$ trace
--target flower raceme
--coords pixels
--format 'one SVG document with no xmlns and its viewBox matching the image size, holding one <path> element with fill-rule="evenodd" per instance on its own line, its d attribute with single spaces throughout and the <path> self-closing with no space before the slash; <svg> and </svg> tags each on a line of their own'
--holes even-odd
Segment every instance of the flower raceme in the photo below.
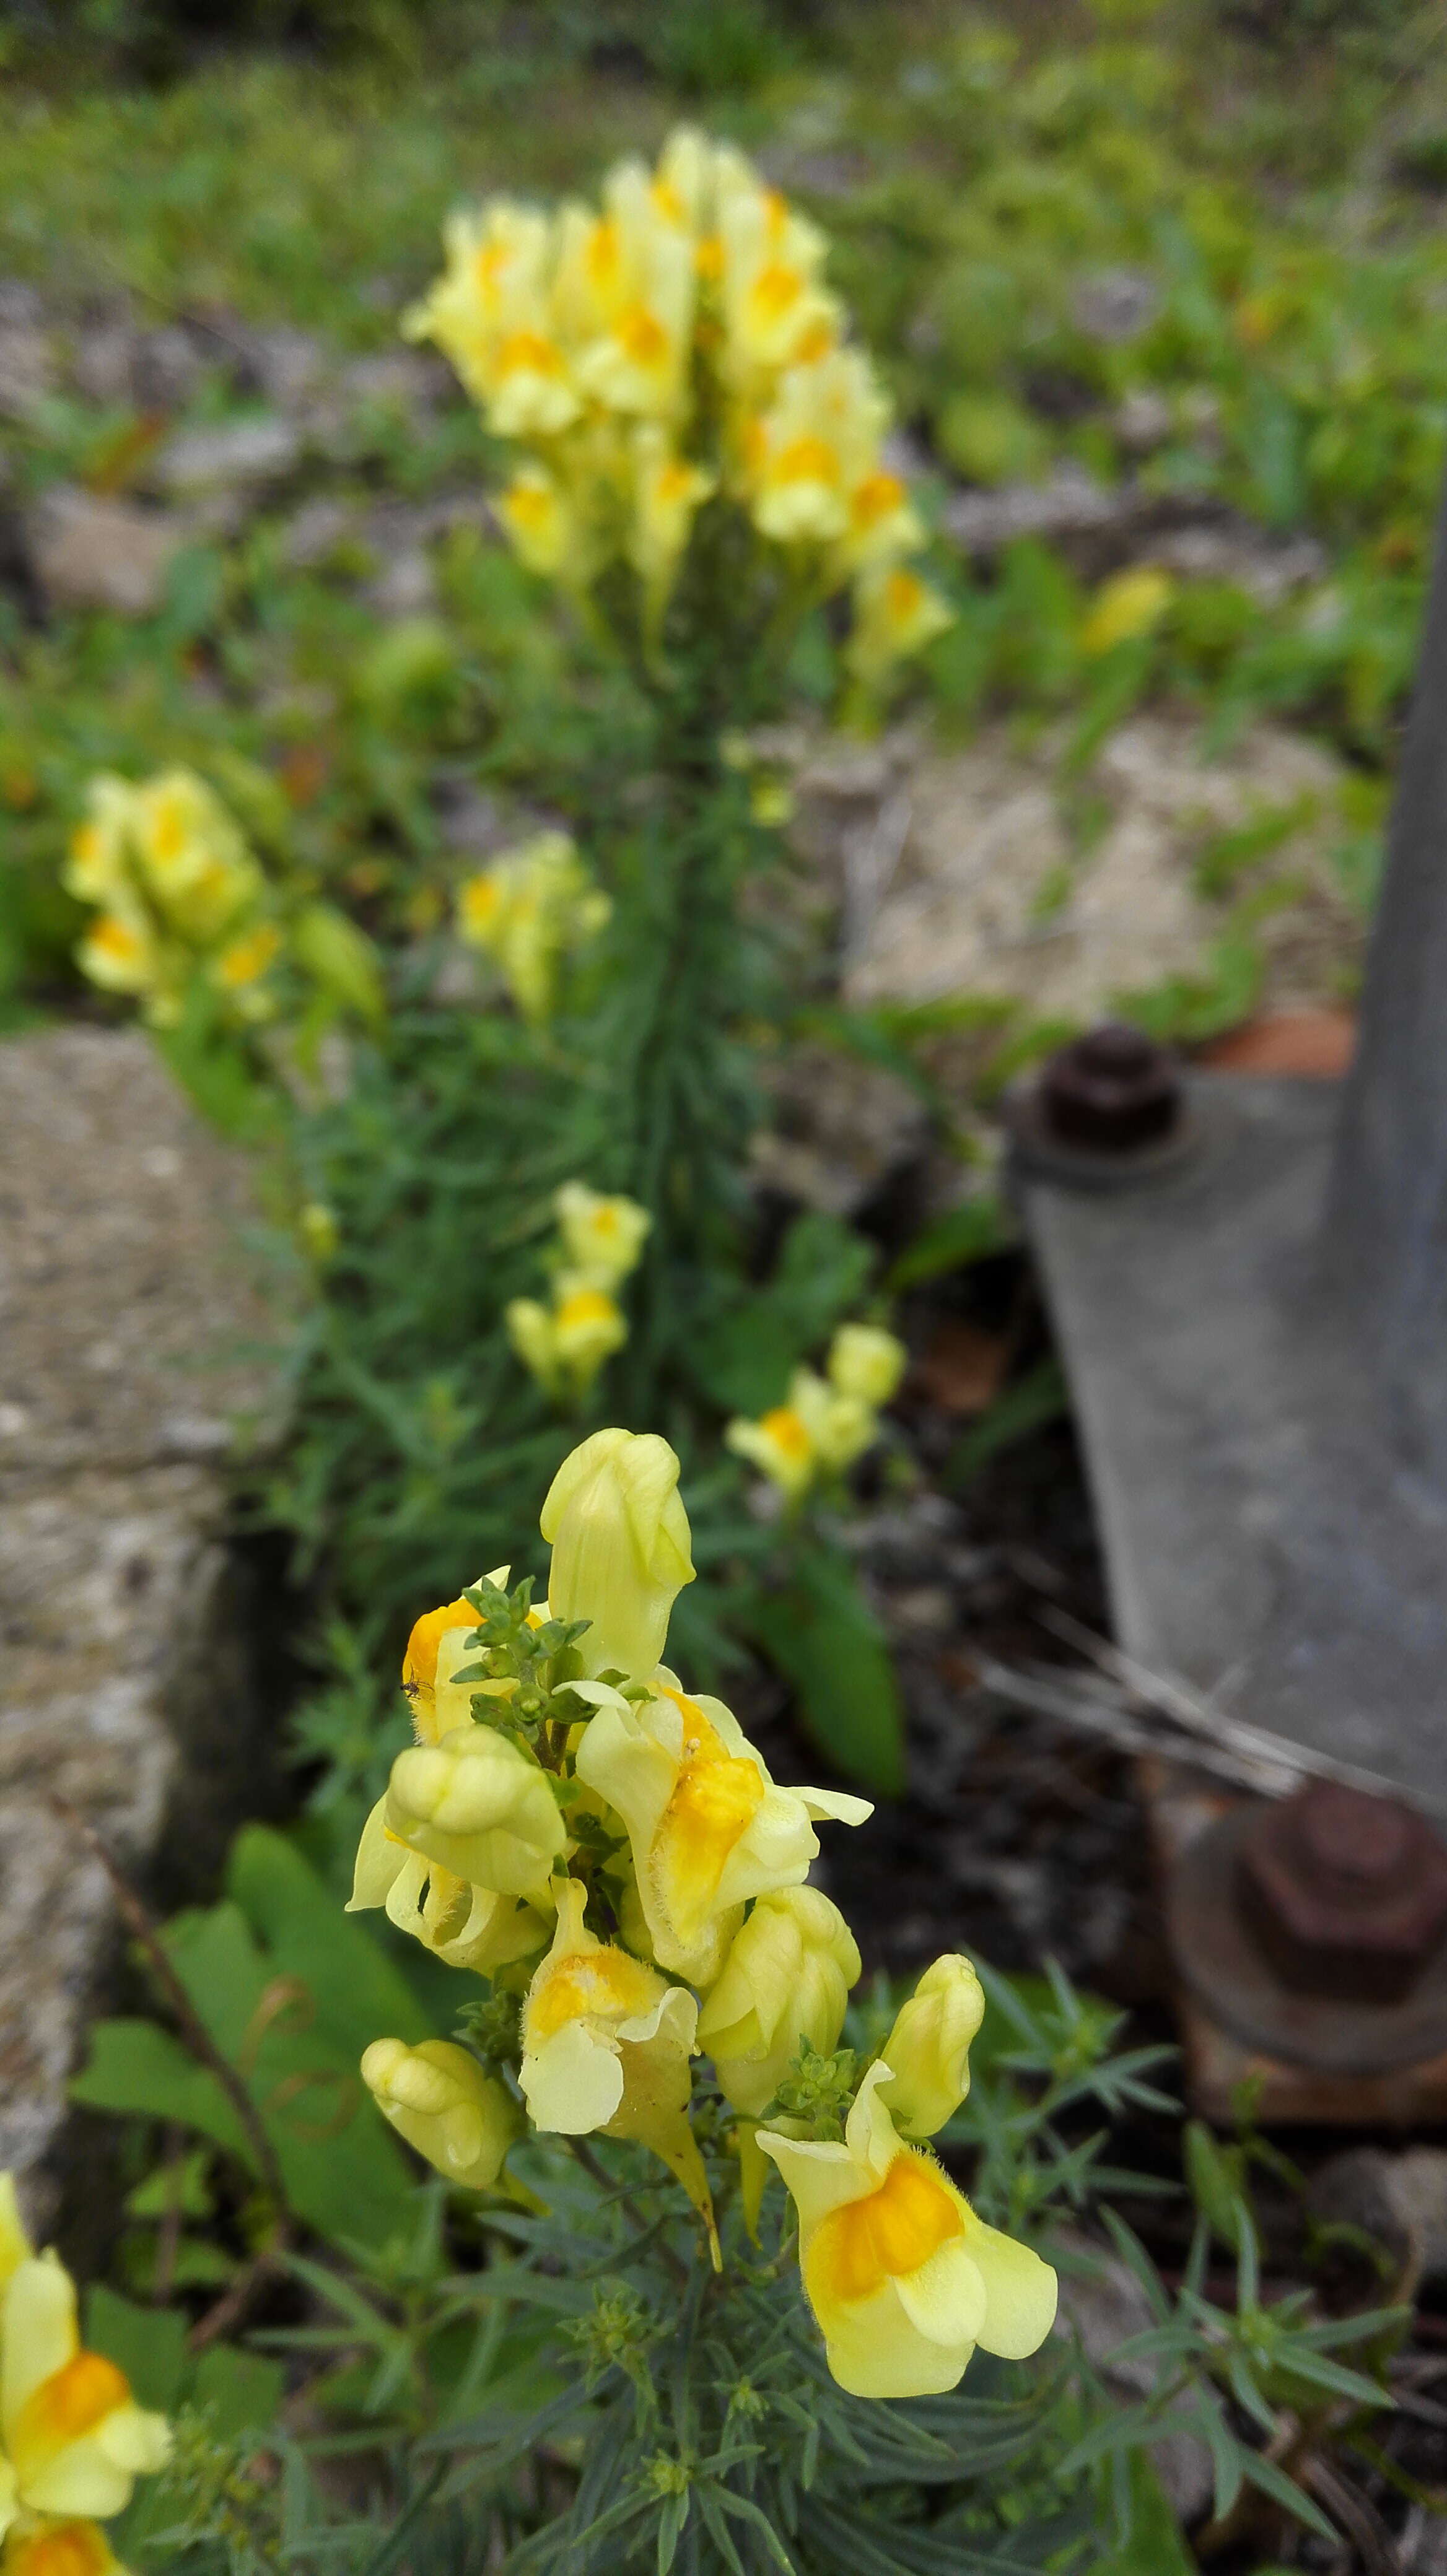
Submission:
<svg viewBox="0 0 1447 2576">
<path fill-rule="evenodd" d="M 823 1476 L 845 1473 L 879 1438 L 879 1412 L 896 1391 L 907 1359 L 902 1343 L 882 1328 L 848 1323 L 838 1329 L 830 1346 L 824 1375 L 806 1367 L 794 1371 L 786 1401 L 755 1419 L 737 1417 L 727 1425 L 727 1446 L 762 1471 L 788 1501 L 798 1503 Z"/>
<path fill-rule="evenodd" d="M 963 2098 L 982 1995 L 967 1960 L 939 1959 L 900 2010 L 883 2054 L 857 2078 L 852 2053 L 837 2046 L 860 1954 L 838 1906 L 808 1882 L 820 1821 L 863 1824 L 868 1802 L 828 1791 L 780 1787 L 724 1702 L 689 1692 L 662 1662 L 672 1604 L 694 1571 L 676 1456 L 661 1438 L 610 1427 L 580 1445 L 557 1472 L 540 1520 L 553 1554 L 545 1609 L 501 1568 L 416 1622 L 403 1667 L 417 1744 L 399 1756 L 359 1849 L 353 1905 L 379 1907 L 447 1964 L 491 1981 L 482 2056 L 457 2041 L 374 2040 L 361 2069 L 385 2119 L 452 2183 L 475 2190 L 515 2192 L 506 2158 L 526 2132 L 639 2141 L 688 2194 L 719 2263 L 715 2197 L 734 2189 L 751 2233 L 775 2166 L 798 2204 L 804 2289 L 840 2384 L 866 2396 L 920 2395 L 954 2386 L 976 2345 L 1007 2356 L 1033 2352 L 1053 2318 L 1054 2276 L 1037 2256 L 982 2224 L 920 2140 L 937 2132 Z M 864 1406 L 891 1393 L 902 1356 L 889 1337 L 860 1326 L 836 1345 L 839 1399 Z M 576 1192 L 558 1212 L 580 1258 L 607 1203 Z M 695 2129 L 696 2061 L 708 2055 L 717 2091 Z M 605 1258 L 623 1258 L 614 1224 L 602 1223 Z"/>
<path fill-rule="evenodd" d="M 924 538 L 903 483 L 884 460 L 890 407 L 865 355 L 845 342 L 846 315 L 823 279 L 827 240 L 736 151 L 684 127 L 669 139 L 654 170 L 630 158 L 607 174 L 597 209 L 569 201 L 552 214 L 502 197 L 446 226 L 444 274 L 403 322 L 410 336 L 432 339 L 447 355 L 496 436 L 514 445 L 519 463 L 495 507 L 516 552 L 531 569 L 582 593 L 617 565 L 636 575 L 643 634 L 655 643 L 699 513 L 717 502 L 744 516 L 767 562 L 806 597 L 854 587 L 857 676 L 871 687 L 949 621 L 944 605 L 905 564 Z"/>
<path fill-rule="evenodd" d="M 263 874 L 232 817 L 202 779 L 179 768 L 138 786 L 109 773 L 91 781 L 88 815 L 73 837 L 64 879 L 68 892 L 98 909 L 77 953 L 84 973 L 103 988 L 137 996 L 153 1024 L 165 1026 L 178 1019 L 189 977 L 198 966 L 243 1017 L 264 1018 L 273 1005 L 267 974 L 281 947 L 280 933 L 266 916 Z"/>
<path fill-rule="evenodd" d="M 0 2518 L 5 2576 L 105 2576 L 116 2564 L 99 2523 L 126 2508 L 137 2477 L 162 2468 L 171 2447 L 166 2419 L 139 2407 L 119 2366 L 80 2343 L 75 2286 L 53 2250 L 34 2255 L 19 2218 L 12 2179 L 0 2175 Z"/>
</svg>

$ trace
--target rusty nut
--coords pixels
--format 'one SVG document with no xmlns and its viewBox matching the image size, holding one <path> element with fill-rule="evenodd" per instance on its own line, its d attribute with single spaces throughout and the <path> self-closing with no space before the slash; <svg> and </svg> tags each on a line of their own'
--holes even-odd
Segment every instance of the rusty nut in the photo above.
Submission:
<svg viewBox="0 0 1447 2576">
<path fill-rule="evenodd" d="M 1344 2001 L 1395 2003 L 1409 1993 L 1447 1930 L 1447 1849 L 1427 1821 L 1409 1807 L 1324 1779 L 1308 1783 L 1286 1800 L 1265 1808 L 1242 1842 L 1238 1858 L 1238 1899 L 1260 1947 L 1284 1983 L 1301 1993 L 1338 1996 Z"/>
<path fill-rule="evenodd" d="M 1059 1050 L 1045 1067 L 1040 1086 L 1041 1109 L 1048 1132 L 1059 1143 L 1099 1153 L 1125 1153 L 1164 1140 L 1178 1124 L 1183 1103 L 1179 1068 L 1170 1054 L 1135 1028 L 1109 1022 Z"/>
</svg>

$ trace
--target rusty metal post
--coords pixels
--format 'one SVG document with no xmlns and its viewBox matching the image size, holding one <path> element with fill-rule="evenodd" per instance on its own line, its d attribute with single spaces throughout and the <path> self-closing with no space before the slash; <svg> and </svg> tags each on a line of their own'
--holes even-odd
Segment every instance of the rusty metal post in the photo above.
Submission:
<svg viewBox="0 0 1447 2576">
<path fill-rule="evenodd" d="M 1386 1404 L 1388 1438 L 1440 1493 L 1447 1494 L 1447 512 L 1444 508 L 1390 835 L 1388 863 L 1371 945 L 1356 1062 L 1345 1089 L 1326 1209 L 1323 1275 L 1342 1302 Z"/>
</svg>

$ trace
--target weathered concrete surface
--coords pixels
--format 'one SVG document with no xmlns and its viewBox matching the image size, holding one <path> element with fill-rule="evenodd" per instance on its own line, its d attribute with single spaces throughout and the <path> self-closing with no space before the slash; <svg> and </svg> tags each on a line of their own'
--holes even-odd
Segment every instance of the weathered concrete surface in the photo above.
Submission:
<svg viewBox="0 0 1447 2576">
<path fill-rule="evenodd" d="M 52 2195 L 66 2094 L 89 2005 L 116 1949 L 108 1883 L 49 1802 L 59 1795 L 91 1821 L 123 1863 L 167 1900 L 194 1888 L 218 1856 L 242 1777 L 256 1765 L 256 1715 L 236 1568 L 224 1540 L 224 1466 L 235 1412 L 258 1405 L 267 1377 L 253 1347 L 268 1329 L 241 1246 L 245 1178 L 194 1121 L 141 1036 L 69 1028 L 0 1045 L 0 1838 L 0 2162 L 21 2174 L 37 2219 Z"/>
<path fill-rule="evenodd" d="M 1265 998 L 1274 1009 L 1332 998 L 1360 953 L 1361 933 L 1330 860 L 1342 832 L 1340 767 L 1318 746 L 1280 728 L 1259 724 L 1213 757 L 1189 721 L 1156 712 L 1126 722 L 1102 746 L 1074 816 L 1062 790 L 1057 743 L 1045 738 L 1028 750 L 1003 726 L 987 728 L 965 751 L 943 753 L 902 734 L 868 754 L 855 782 L 828 753 L 802 769 L 800 834 L 808 852 L 842 867 L 846 930 L 843 980 L 850 1001 L 924 1001 L 962 993 L 1018 1000 L 1040 1015 L 1089 1021 L 1110 1009 L 1116 997 L 1178 975 L 1201 976 L 1242 895 L 1272 887 L 1276 898 L 1253 932 L 1265 956 Z M 1292 820 L 1279 844 L 1214 892 L 1202 863 L 1219 837 L 1273 816 Z"/>
</svg>

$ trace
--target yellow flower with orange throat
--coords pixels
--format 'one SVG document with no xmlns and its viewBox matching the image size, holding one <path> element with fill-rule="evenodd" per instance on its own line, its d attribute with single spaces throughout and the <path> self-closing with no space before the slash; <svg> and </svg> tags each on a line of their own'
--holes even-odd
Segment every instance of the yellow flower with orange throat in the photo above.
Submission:
<svg viewBox="0 0 1447 2576">
<path fill-rule="evenodd" d="M 588 945 L 610 918 L 610 900 L 596 885 L 570 834 L 548 829 L 503 854 L 463 882 L 457 898 L 457 931 L 462 941 L 495 961 L 522 1015 L 539 1024 L 553 1012 L 563 962 Z"/>
<path fill-rule="evenodd" d="M 797 2207 L 804 2291 L 823 2335 L 831 2374 L 849 2393 L 870 2399 L 941 2394 L 957 2386 L 976 2347 L 1010 2360 L 1036 2352 L 1055 2322 L 1056 2274 L 1035 2252 L 982 2222 L 933 2157 L 900 2141 L 882 2097 L 892 2072 L 883 2059 L 867 2071 L 849 2115 L 844 2142 L 798 2140 L 768 2129 L 759 2130 L 757 2145 L 777 2163 Z"/>
<path fill-rule="evenodd" d="M 165 2418 L 139 2406 L 119 2365 L 81 2343 L 75 2285 L 53 2250 L 33 2253 L 19 2217 L 12 2178 L 0 2175 L 0 2520 L 7 2576 L 18 2567 L 27 2576 L 101 2576 L 116 2564 L 99 2523 L 125 2510 L 137 2478 L 164 2467 L 172 2442 Z"/>
<path fill-rule="evenodd" d="M 688 2120 L 698 2008 L 694 1997 L 619 1946 L 603 1942 L 585 1926 L 586 1891 L 575 1878 L 557 1885 L 557 1927 L 552 1947 L 532 1977 L 523 2008 L 520 2088 L 536 2128 L 567 2135 L 603 2134 L 638 2139 L 660 2156 L 704 2215 L 718 2257 L 706 2171 Z"/>
<path fill-rule="evenodd" d="M 695 1982 L 712 1983 L 751 1900 L 784 1887 L 802 1885 L 819 1849 L 815 1819 L 862 1824 L 872 1812 L 871 1802 L 841 1791 L 779 1788 L 725 1703 L 708 1695 L 691 1696 L 661 1670 L 657 1694 L 639 1705 L 615 1694 L 596 1709 L 577 1754 L 577 1774 L 620 1817 L 628 1835 L 642 1910 L 659 1964 Z"/>
</svg>

